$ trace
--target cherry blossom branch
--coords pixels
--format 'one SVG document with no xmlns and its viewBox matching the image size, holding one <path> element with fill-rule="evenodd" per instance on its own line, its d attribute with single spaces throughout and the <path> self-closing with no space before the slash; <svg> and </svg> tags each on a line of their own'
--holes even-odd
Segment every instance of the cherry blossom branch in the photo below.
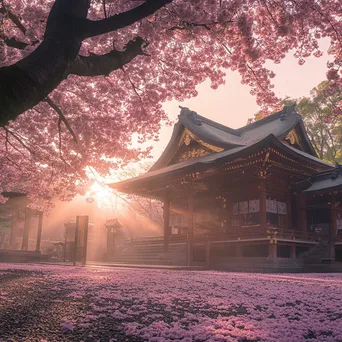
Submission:
<svg viewBox="0 0 342 342">
<path fill-rule="evenodd" d="M 16 140 L 26 149 L 33 155 L 35 154 L 33 150 L 24 143 L 20 137 L 16 134 L 15 134 L 6 127 L 3 127 L 4 130 Z M 14 146 L 12 145 L 11 145 L 12 147 Z"/>
<path fill-rule="evenodd" d="M 8 150 L 8 145 L 9 145 L 15 150 L 25 157 L 26 157 L 22 151 L 21 151 L 14 145 L 10 142 L 9 137 L 8 131 L 5 130 L 5 147 L 6 153 L 7 155 L 9 151 Z"/>
<path fill-rule="evenodd" d="M 68 74 L 73 74 L 81 76 L 90 76 L 109 75 L 113 71 L 121 68 L 132 60 L 139 55 L 145 55 L 142 49 L 143 45 L 147 43 L 140 37 L 138 37 L 129 42 L 126 46 L 125 50 L 121 51 L 113 50 L 106 54 L 100 55 L 92 54 L 88 56 L 83 56 L 79 55 L 71 65 L 68 70 Z"/>
<path fill-rule="evenodd" d="M 50 97 L 47 97 L 45 100 L 46 103 L 49 104 L 52 109 L 59 115 L 58 125 L 59 131 L 59 135 L 60 133 L 60 128 L 61 122 L 63 122 L 71 135 L 72 135 L 73 138 L 75 143 L 78 143 L 78 140 L 76 135 L 72 129 L 68 121 L 61 110 L 56 104 Z"/>
<path fill-rule="evenodd" d="M 85 26 L 82 29 L 84 38 L 88 38 L 103 34 L 117 30 L 131 25 L 153 14 L 161 8 L 168 4 L 172 2 L 172 0 L 146 0 L 143 4 L 134 8 L 130 10 L 98 21 L 93 21 L 87 19 L 81 24 Z"/>
<path fill-rule="evenodd" d="M 102 0 L 103 11 L 104 13 L 105 18 L 107 18 L 108 17 L 106 9 L 106 0 Z"/>
<path fill-rule="evenodd" d="M 334 24 L 332 23 L 330 19 L 314 6 L 311 7 L 311 8 L 318 13 L 326 20 L 327 20 L 329 24 L 334 32 L 338 41 L 341 43 L 342 43 L 339 32 L 337 30 Z"/>
<path fill-rule="evenodd" d="M 261 90 L 262 90 L 266 93 L 268 90 L 264 88 L 262 84 L 261 84 L 257 75 L 252 67 L 247 63 L 246 65 L 247 67 L 252 73 L 257 83 Z"/>
<path fill-rule="evenodd" d="M 257 83 L 261 90 L 265 92 L 266 93 L 267 91 L 260 82 L 258 77 L 253 68 L 247 63 L 246 64 L 247 68 L 250 70 L 254 77 Z M 231 55 L 232 55 L 232 53 L 228 47 L 223 43 L 222 44 L 222 45 L 227 52 Z"/>
<path fill-rule="evenodd" d="M 8 17 L 16 26 L 23 34 L 26 34 L 26 30 L 27 31 L 25 27 L 21 22 L 18 16 L 17 16 L 11 11 L 7 9 L 3 3 L 3 1 L 0 2 L 2 2 L 2 6 L 0 9 L 0 14 L 3 14 L 8 16 Z"/>
<path fill-rule="evenodd" d="M 26 47 L 30 45 L 30 44 L 19 41 L 12 37 L 13 38 L 4 37 L 4 43 L 9 47 L 15 48 L 21 50 L 25 49 Z"/>
<path fill-rule="evenodd" d="M 7 156 L 4 158 L 6 159 L 14 165 L 20 170 L 22 170 L 22 169 L 19 164 L 15 162 L 10 158 Z"/>
<path fill-rule="evenodd" d="M 142 104 L 143 104 L 143 102 L 136 86 L 132 80 L 131 79 L 129 75 L 124 68 L 123 66 L 122 69 L 129 82 L 131 85 L 134 92 L 137 96 Z"/>
<path fill-rule="evenodd" d="M 276 26 L 277 28 L 279 25 L 279 24 L 274 17 L 269 9 L 268 5 L 267 7 L 267 3 L 265 0 L 263 1 L 262 1 L 270 17 Z"/>
</svg>

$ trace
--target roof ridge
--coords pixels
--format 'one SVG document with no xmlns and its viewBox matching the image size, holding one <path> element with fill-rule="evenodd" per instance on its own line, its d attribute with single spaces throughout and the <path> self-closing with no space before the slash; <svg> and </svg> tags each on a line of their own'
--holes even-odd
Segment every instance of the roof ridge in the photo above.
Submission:
<svg viewBox="0 0 342 342">
<path fill-rule="evenodd" d="M 240 135 L 237 131 L 237 129 L 235 129 L 217 122 L 209 119 L 198 114 L 198 115 L 201 119 L 201 120 L 209 125 L 220 128 L 223 130 L 236 135 L 240 136 Z"/>
<path fill-rule="evenodd" d="M 237 130 L 230 127 L 229 127 L 215 121 L 209 119 L 201 115 L 194 111 L 193 111 L 186 107 L 178 106 L 181 108 L 181 112 L 178 117 L 180 118 L 184 117 L 188 118 L 192 120 L 199 125 L 201 125 L 201 121 L 209 125 L 220 129 L 228 133 L 231 133 L 235 135 L 240 136 L 241 135 L 235 131 Z"/>
<path fill-rule="evenodd" d="M 241 133 L 247 131 L 251 129 L 262 125 L 271 121 L 275 120 L 284 115 L 284 120 L 290 115 L 294 114 L 300 116 L 294 109 L 296 104 L 291 104 L 293 105 L 288 105 L 283 107 L 283 109 L 279 111 L 254 122 L 241 127 L 235 130 Z"/>
<path fill-rule="evenodd" d="M 300 116 L 294 109 L 297 104 L 292 104 L 283 107 L 283 109 L 277 112 L 267 116 L 264 118 L 236 129 L 230 127 L 209 119 L 186 107 L 178 106 L 181 108 L 181 112 L 178 117 L 180 118 L 184 117 L 188 118 L 192 120 L 199 125 L 203 122 L 209 125 L 220 129 L 228 133 L 231 133 L 237 136 L 241 136 L 241 133 L 262 125 L 269 122 L 277 119 L 280 117 L 284 116 L 284 120 L 290 115 L 296 115 Z"/>
</svg>

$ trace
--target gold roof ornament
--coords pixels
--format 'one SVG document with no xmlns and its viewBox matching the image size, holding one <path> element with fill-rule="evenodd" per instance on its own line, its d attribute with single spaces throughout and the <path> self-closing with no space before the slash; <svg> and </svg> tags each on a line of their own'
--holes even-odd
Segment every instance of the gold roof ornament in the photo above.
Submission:
<svg viewBox="0 0 342 342">
<path fill-rule="evenodd" d="M 184 139 L 184 144 L 188 146 L 189 144 L 190 146 L 191 140 L 191 136 L 190 138 L 189 134 L 185 134 Z"/>
<path fill-rule="evenodd" d="M 220 152 L 224 150 L 223 148 L 210 144 L 202 140 L 196 136 L 189 130 L 186 128 L 185 127 L 182 134 L 178 144 L 179 147 L 184 144 L 187 146 L 189 146 L 191 142 L 191 141 L 195 141 L 199 143 L 201 145 L 205 147 L 214 152 Z"/>
</svg>

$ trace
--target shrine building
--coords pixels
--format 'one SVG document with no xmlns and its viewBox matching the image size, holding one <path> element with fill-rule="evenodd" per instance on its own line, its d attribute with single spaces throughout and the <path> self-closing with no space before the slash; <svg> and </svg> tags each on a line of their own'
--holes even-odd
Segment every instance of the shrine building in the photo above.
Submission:
<svg viewBox="0 0 342 342">
<path fill-rule="evenodd" d="M 128 241 L 124 250 L 118 252 L 116 261 L 123 262 L 163 263 L 173 265 L 201 265 L 209 268 L 246 269 L 259 266 L 265 270 L 281 268 L 302 271 L 308 265 L 320 265 L 321 269 L 328 269 L 342 261 L 342 167 L 334 166 L 319 159 L 308 137 L 302 119 L 293 106 L 286 106 L 281 111 L 238 129 L 233 129 L 210 120 L 186 108 L 182 108 L 170 141 L 159 159 L 146 174 L 110 186 L 125 193 L 163 201 L 164 232 L 162 237 L 142 238 Z"/>
</svg>

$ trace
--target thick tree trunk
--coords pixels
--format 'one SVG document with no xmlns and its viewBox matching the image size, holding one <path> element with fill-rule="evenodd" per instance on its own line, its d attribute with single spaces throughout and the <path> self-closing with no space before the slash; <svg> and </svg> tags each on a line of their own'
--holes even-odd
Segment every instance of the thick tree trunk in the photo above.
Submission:
<svg viewBox="0 0 342 342">
<path fill-rule="evenodd" d="M 15 119 L 17 115 L 31 108 L 42 100 L 54 89 L 58 86 L 63 79 L 67 76 L 66 71 L 70 62 L 77 56 L 78 51 L 77 44 L 70 42 L 56 42 L 51 40 L 44 41 L 33 53 L 14 65 L 0 69 L 0 110 L 1 116 L 0 123 L 1 127 L 11 120 Z"/>
<path fill-rule="evenodd" d="M 0 127 L 5 126 L 10 120 L 14 120 L 17 116 L 39 103 L 70 74 L 76 74 L 82 76 L 105 75 L 129 62 L 138 55 L 143 54 L 142 50 L 143 40 L 139 37 L 129 43 L 124 51 L 114 51 L 102 56 L 78 56 L 83 39 L 119 29 L 132 24 L 152 14 L 172 0 L 150 0 L 141 5 L 126 12 L 98 21 L 91 21 L 86 18 L 91 0 L 56 0 L 50 12 L 43 41 L 34 52 L 12 66 L 0 68 Z"/>
</svg>

